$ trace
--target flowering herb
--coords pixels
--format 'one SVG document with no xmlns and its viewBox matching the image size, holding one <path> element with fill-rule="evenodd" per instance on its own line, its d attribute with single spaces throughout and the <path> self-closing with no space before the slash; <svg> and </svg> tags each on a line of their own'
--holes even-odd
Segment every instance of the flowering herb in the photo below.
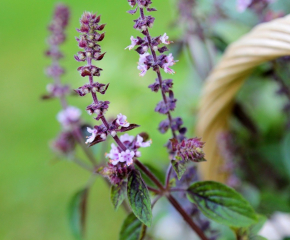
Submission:
<svg viewBox="0 0 290 240">
<path fill-rule="evenodd" d="M 256 220 L 254 211 L 241 196 L 232 190 L 220 184 L 212 182 L 196 182 L 197 178 L 188 175 L 197 172 L 191 167 L 187 170 L 187 165 L 190 161 L 195 162 L 204 161 L 203 142 L 198 138 L 185 138 L 186 129 L 180 116 L 173 119 L 172 113 L 175 109 L 177 100 L 172 90 L 173 84 L 173 79 L 163 79 L 161 73 L 170 74 L 175 73 L 172 67 L 177 61 L 173 57 L 172 53 L 164 54 L 168 50 L 167 46 L 171 43 L 166 33 L 155 37 L 151 36 L 148 29 L 154 26 L 155 17 L 145 16 L 144 11 L 152 12 L 157 10 L 149 6 L 153 3 L 149 0 L 128 0 L 130 6 L 136 7 L 128 13 L 134 14 L 139 10 L 140 16 L 135 22 L 134 28 L 142 33 L 143 37 L 131 37 L 131 44 L 126 48 L 131 49 L 135 48 L 139 55 L 138 69 L 140 70 L 140 76 L 145 76 L 146 72 L 151 69 L 156 72 L 157 78 L 149 87 L 154 92 L 161 91 L 162 99 L 155 107 L 155 111 L 167 116 L 157 127 L 162 134 L 170 129 L 173 137 L 166 143 L 172 162 L 167 172 L 164 185 L 151 170 L 138 160 L 141 156 L 140 148 L 146 148 L 153 144 L 146 133 L 140 133 L 135 136 L 129 135 L 127 132 L 140 126 L 129 121 L 121 112 L 114 119 L 108 120 L 106 116 L 111 101 L 99 100 L 100 94 L 104 96 L 110 85 L 94 81 L 96 77 L 100 77 L 103 69 L 95 65 L 95 61 L 101 61 L 105 55 L 99 43 L 106 37 L 102 31 L 106 25 L 100 23 L 101 17 L 89 12 L 84 12 L 80 20 L 81 27 L 77 30 L 81 35 L 76 39 L 81 50 L 74 56 L 75 60 L 84 64 L 77 69 L 81 76 L 89 81 L 74 90 L 80 97 L 91 95 L 92 101 L 86 108 L 87 113 L 93 116 L 98 123 L 93 126 L 86 126 L 86 139 L 84 140 L 80 134 L 81 124 L 81 111 L 75 107 L 67 105 L 65 95 L 71 92 L 68 86 L 62 87 L 59 80 L 64 71 L 59 65 L 58 61 L 62 55 L 58 50 L 58 45 L 64 39 L 63 28 L 67 23 L 63 8 L 57 10 L 55 22 L 57 26 L 52 25 L 53 33 L 53 39 L 62 39 L 52 43 L 48 56 L 53 56 L 54 63 L 48 70 L 48 75 L 55 80 L 54 84 L 47 86 L 50 94 L 47 98 L 54 97 L 60 98 L 63 110 L 56 116 L 63 128 L 63 132 L 53 146 L 63 152 L 73 151 L 76 142 L 80 143 L 93 165 L 93 169 L 88 169 L 94 175 L 99 174 L 108 179 L 112 186 L 111 193 L 111 199 L 116 210 L 127 198 L 134 215 L 129 215 L 122 227 L 119 239 L 127 239 L 132 229 L 131 223 L 138 227 L 134 231 L 134 239 L 144 239 L 147 228 L 151 226 L 152 220 L 152 209 L 157 201 L 164 196 L 180 214 L 193 231 L 203 240 L 216 239 L 216 235 L 209 227 L 209 222 L 199 216 L 200 212 L 218 222 L 223 222 L 229 226 L 234 217 L 228 216 L 227 210 L 239 215 L 243 220 L 233 226 L 242 226 L 249 225 Z M 88 190 L 92 184 L 88 184 L 85 188 L 77 193 L 72 200 L 71 206 L 74 206 L 72 217 L 77 219 L 71 220 L 77 229 L 81 229 L 82 233 L 78 233 L 78 238 L 83 234 L 83 230 Z M 105 164 L 98 165 L 84 144 L 90 147 L 103 142 L 107 142 L 111 137 L 114 141 L 106 156 Z M 187 210 L 180 204 L 172 194 L 174 192 L 180 192 L 191 201 Z M 176 188 L 172 184 L 173 175 L 172 165 L 178 176 Z M 242 204 L 246 210 L 240 212 L 235 200 Z M 157 197 L 151 202 L 150 190 Z M 223 195 L 227 196 L 228 205 L 224 204 Z M 211 209 L 210 205 L 215 200 L 215 208 Z M 212 193 L 212 189 L 217 191 L 217 197 Z M 215 209 L 220 207 L 227 209 L 225 211 Z M 210 239 L 205 235 L 214 234 Z M 151 181 L 146 182 L 144 176 Z"/>
</svg>

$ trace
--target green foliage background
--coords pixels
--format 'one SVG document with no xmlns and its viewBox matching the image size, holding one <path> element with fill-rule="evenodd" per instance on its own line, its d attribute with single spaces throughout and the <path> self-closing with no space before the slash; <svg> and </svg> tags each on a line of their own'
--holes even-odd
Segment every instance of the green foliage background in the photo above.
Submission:
<svg viewBox="0 0 290 240">
<path fill-rule="evenodd" d="M 51 81 L 44 76 L 44 68 L 51 63 L 43 56 L 47 47 L 44 39 L 48 36 L 47 26 L 50 21 L 56 1 L 30 0 L 25 1 L 15 0 L 0 0 L 0 44 L 1 52 L 0 59 L 1 77 L 0 84 L 1 94 L 0 109 L 1 113 L 0 136 L 0 158 L 1 162 L 0 173 L 0 240 L 20 240 L 47 239 L 60 240 L 73 239 L 68 227 L 67 213 L 68 203 L 73 194 L 87 182 L 89 174 L 70 163 L 57 161 L 47 143 L 58 134 L 60 127 L 55 117 L 60 108 L 58 101 L 54 100 L 44 102 L 40 100 L 40 95 L 45 93 L 45 85 Z M 149 73 L 143 78 L 139 77 L 137 67 L 138 53 L 123 49 L 130 44 L 130 36 L 139 34 L 133 27 L 133 17 L 125 12 L 131 8 L 126 0 L 90 1 L 65 0 L 71 8 L 71 20 L 69 25 L 67 42 L 61 47 L 66 57 L 61 61 L 67 72 L 63 79 L 76 88 L 88 81 L 80 77 L 76 69 L 79 65 L 72 56 L 79 50 L 74 37 L 79 35 L 75 30 L 79 25 L 79 19 L 84 10 L 102 14 L 102 23 L 106 23 L 106 36 L 102 44 L 102 49 L 107 52 L 104 60 L 98 63 L 104 70 L 99 81 L 111 84 L 107 94 L 101 99 L 111 101 L 108 116 L 115 116 L 121 112 L 127 116 L 130 122 L 140 124 L 142 127 L 131 134 L 136 134 L 140 131 L 147 131 L 153 141 L 153 147 L 143 150 L 142 161 L 161 165 L 167 161 L 166 150 L 162 146 L 167 138 L 157 133 L 157 124 L 164 118 L 154 113 L 155 104 L 160 100 L 160 95 L 152 93 L 146 86 L 154 82 L 155 77 L 153 73 Z M 116 239 L 125 215 L 122 208 L 115 212 L 109 198 L 109 189 L 99 177 L 90 192 L 87 234 L 88 239 Z M 179 99 L 177 115 L 182 113 L 185 119 L 192 125 L 192 114 L 195 110 L 191 102 L 197 99 L 196 84 L 188 74 L 188 65 L 184 59 L 180 59 L 181 64 L 177 64 L 174 68 L 178 74 L 174 75 L 176 94 Z M 154 6 L 161 11 L 152 14 L 156 17 L 156 23 L 152 31 L 153 36 L 167 32 L 170 37 L 177 36 L 178 30 L 169 25 L 174 19 L 174 2 L 167 1 L 154 1 Z M 92 100 L 88 97 L 71 97 L 70 103 L 84 109 Z M 93 120 L 83 111 L 85 118 L 92 124 Z M 182 88 L 185 83 L 188 88 Z"/>
</svg>

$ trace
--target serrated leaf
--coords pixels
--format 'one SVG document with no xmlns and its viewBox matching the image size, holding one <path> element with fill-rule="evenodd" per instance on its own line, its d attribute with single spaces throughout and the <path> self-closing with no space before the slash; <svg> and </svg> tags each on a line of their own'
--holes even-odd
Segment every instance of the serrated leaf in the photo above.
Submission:
<svg viewBox="0 0 290 240">
<path fill-rule="evenodd" d="M 193 184 L 188 188 L 187 192 L 187 196 L 189 200 L 197 205 L 204 215 L 211 219 L 215 221 L 229 226 L 236 227 L 245 227 L 249 226 L 257 221 L 257 217 L 253 209 L 247 201 L 238 193 L 235 190 L 220 183 L 211 181 L 204 181 L 202 182 L 197 182 Z"/>
<path fill-rule="evenodd" d="M 118 208 L 122 203 L 126 197 L 127 183 L 123 181 L 122 183 L 116 185 L 112 185 L 111 188 L 111 200 L 116 211 Z"/>
<path fill-rule="evenodd" d="M 132 213 L 127 216 L 122 225 L 121 230 L 119 236 L 119 240 L 137 240 L 140 238 L 142 229 L 142 224 L 136 217 L 136 216 Z"/>
<path fill-rule="evenodd" d="M 138 170 L 132 170 L 129 175 L 128 179 L 127 190 L 127 196 L 133 212 L 137 218 L 147 226 L 150 226 L 152 221 L 151 201 L 149 195 L 148 190 Z"/>
<path fill-rule="evenodd" d="M 171 162 L 172 166 L 176 173 L 178 178 L 179 181 L 185 172 L 187 168 L 187 162 L 183 161 L 179 161 L 171 160 Z"/>
<path fill-rule="evenodd" d="M 75 238 L 79 240 L 83 239 L 85 227 L 86 209 L 87 207 L 88 189 L 86 188 L 79 191 L 74 195 L 69 204 L 69 221 L 71 230 Z"/>
</svg>

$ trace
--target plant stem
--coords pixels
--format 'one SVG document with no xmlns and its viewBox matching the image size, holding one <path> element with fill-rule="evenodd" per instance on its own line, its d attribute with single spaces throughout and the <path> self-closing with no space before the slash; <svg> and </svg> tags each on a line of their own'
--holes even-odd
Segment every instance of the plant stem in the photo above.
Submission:
<svg viewBox="0 0 290 240">
<path fill-rule="evenodd" d="M 157 194 L 160 194 L 160 190 L 153 188 L 149 186 L 147 186 L 148 190 L 153 192 Z"/>
<path fill-rule="evenodd" d="M 172 188 L 171 187 L 170 192 L 185 192 L 186 190 L 187 189 L 177 188 Z"/>
<path fill-rule="evenodd" d="M 82 135 L 80 131 L 79 125 L 78 127 L 76 127 L 73 131 L 73 135 L 76 140 L 79 144 L 86 155 L 94 167 L 98 166 L 97 165 L 97 164 L 96 160 L 94 156 L 90 150 L 84 143 Z"/>
<path fill-rule="evenodd" d="M 192 219 L 185 211 L 176 200 L 172 195 L 169 194 L 166 196 L 169 201 L 180 214 L 183 218 L 188 224 L 196 233 L 202 240 L 208 240 L 208 239 L 200 228 L 194 223 Z"/>
<path fill-rule="evenodd" d="M 136 159 L 135 160 L 135 164 L 152 180 L 157 186 L 163 194 L 165 194 L 170 203 L 171 203 L 184 219 L 196 234 L 203 240 L 208 240 L 208 239 L 199 227 L 194 223 L 192 219 L 179 204 L 176 200 L 171 194 L 167 192 L 167 188 L 166 190 L 159 181 L 154 175 L 154 174 L 149 171 L 141 162 Z"/>
<path fill-rule="evenodd" d="M 73 162 L 82 168 L 92 173 L 94 170 L 93 168 L 92 168 L 81 160 L 75 157 L 72 157 L 71 160 Z"/>
<path fill-rule="evenodd" d="M 165 187 L 168 189 L 170 182 L 170 178 L 172 171 L 172 166 L 170 162 L 168 169 L 167 170 L 166 176 Z"/>
</svg>

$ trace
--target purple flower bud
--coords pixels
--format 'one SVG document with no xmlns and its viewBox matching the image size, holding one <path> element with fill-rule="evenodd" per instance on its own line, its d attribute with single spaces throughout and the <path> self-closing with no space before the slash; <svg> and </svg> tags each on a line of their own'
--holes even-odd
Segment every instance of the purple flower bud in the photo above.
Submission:
<svg viewBox="0 0 290 240">
<path fill-rule="evenodd" d="M 108 164 L 108 166 L 101 170 L 100 173 L 101 174 L 109 179 L 112 184 L 115 185 L 120 183 L 125 179 L 126 179 L 128 174 L 131 170 L 131 168 L 125 165 L 117 164 L 118 165 Z"/>
<path fill-rule="evenodd" d="M 176 152 L 177 158 L 187 161 L 189 160 L 195 162 L 205 161 L 204 156 L 203 147 L 204 143 L 200 141 L 200 138 L 193 138 L 185 140 L 184 140 L 180 143 L 177 144 L 176 148 L 177 154 Z"/>
<path fill-rule="evenodd" d="M 74 124 L 78 123 L 81 115 L 81 111 L 77 108 L 72 106 L 70 106 L 58 113 L 57 118 L 58 121 L 62 124 L 64 128 L 69 128 Z"/>
<path fill-rule="evenodd" d="M 82 77 L 94 75 L 92 76 L 100 76 L 100 71 L 104 70 L 102 69 L 97 67 L 92 65 L 93 66 L 84 66 L 80 67 L 77 69 L 80 73 Z"/>
<path fill-rule="evenodd" d="M 159 125 L 158 129 L 162 134 L 166 133 L 169 128 L 169 121 L 170 120 L 166 119 L 162 121 L 161 121 Z"/>
<path fill-rule="evenodd" d="M 47 90 L 49 93 L 51 97 L 59 97 L 64 96 L 70 92 L 70 87 L 67 85 L 61 86 L 63 85 L 55 84 L 48 84 L 47 86 Z"/>
<path fill-rule="evenodd" d="M 98 114 L 97 115 L 97 120 L 101 118 L 105 112 L 109 107 L 110 102 L 108 101 L 99 101 L 97 104 L 93 103 L 91 105 L 87 106 L 86 110 L 90 115 L 94 113 Z"/>
<path fill-rule="evenodd" d="M 139 7 L 143 7 L 148 8 L 150 5 L 151 3 L 152 5 L 152 1 L 150 0 L 138 0 Z"/>
<path fill-rule="evenodd" d="M 134 7 L 136 4 L 136 0 L 128 0 L 129 5 L 132 7 Z"/>
<path fill-rule="evenodd" d="M 70 132 L 61 132 L 57 139 L 54 140 L 51 144 L 51 148 L 58 153 L 63 155 L 67 155 L 73 152 L 75 148 L 76 144 L 75 140 L 72 133 Z"/>
<path fill-rule="evenodd" d="M 153 27 L 154 22 L 155 18 L 151 16 L 146 16 L 144 20 L 140 17 L 138 19 L 134 20 L 135 23 L 134 28 L 140 31 L 145 31 L 149 26 L 149 28 Z"/>
<path fill-rule="evenodd" d="M 64 75 L 64 69 L 57 64 L 55 64 L 51 66 L 46 69 L 46 72 L 47 76 L 54 78 L 56 78 L 62 75 L 63 73 Z"/>
<path fill-rule="evenodd" d="M 160 53 L 164 53 L 165 51 L 169 51 L 169 49 L 165 46 L 162 47 L 157 49 L 159 52 Z"/>
</svg>

